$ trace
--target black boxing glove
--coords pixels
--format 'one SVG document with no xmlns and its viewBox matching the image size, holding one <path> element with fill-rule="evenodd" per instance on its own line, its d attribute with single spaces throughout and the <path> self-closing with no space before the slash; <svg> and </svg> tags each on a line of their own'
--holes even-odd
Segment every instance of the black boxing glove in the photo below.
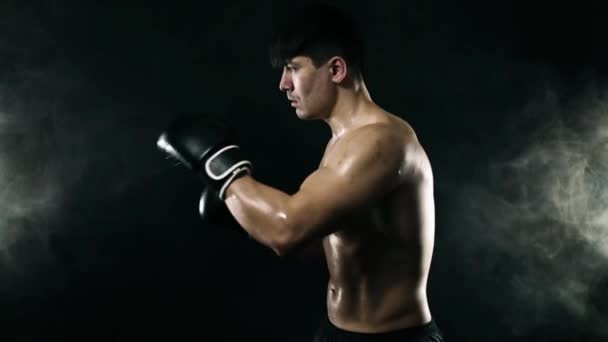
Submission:
<svg viewBox="0 0 608 342">
<path fill-rule="evenodd" d="M 209 187 L 205 187 L 200 197 L 199 204 L 199 213 L 204 225 L 209 224 L 217 226 L 234 228 L 238 228 L 240 225 L 233 216 L 224 202 L 218 200 L 217 195 L 211 191 Z"/>
<path fill-rule="evenodd" d="M 226 190 L 231 183 L 239 177 L 252 173 L 252 163 L 246 158 L 236 142 L 231 128 L 224 122 L 204 115 L 182 115 L 173 121 L 157 140 L 157 147 L 200 176 L 207 187 L 205 198 L 224 201 Z"/>
</svg>

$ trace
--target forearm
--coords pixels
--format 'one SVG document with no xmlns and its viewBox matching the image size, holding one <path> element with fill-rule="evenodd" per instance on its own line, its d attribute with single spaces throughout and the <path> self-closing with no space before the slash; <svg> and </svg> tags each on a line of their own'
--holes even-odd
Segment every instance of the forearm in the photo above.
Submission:
<svg viewBox="0 0 608 342">
<path fill-rule="evenodd" d="M 249 175 L 238 179 L 231 184 L 226 193 L 226 204 L 234 217 L 244 230 L 246 230 L 251 237 L 262 244 L 272 249 L 279 255 L 283 253 L 283 248 L 288 234 L 286 221 L 287 217 L 285 206 L 290 197 L 288 194 L 259 182 Z"/>
</svg>

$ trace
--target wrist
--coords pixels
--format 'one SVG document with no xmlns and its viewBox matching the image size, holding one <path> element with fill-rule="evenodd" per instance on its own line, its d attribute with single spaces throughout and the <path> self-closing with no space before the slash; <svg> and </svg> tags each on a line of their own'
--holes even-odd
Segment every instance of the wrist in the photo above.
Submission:
<svg viewBox="0 0 608 342">
<path fill-rule="evenodd" d="M 236 178 L 227 186 L 224 197 L 224 201 L 231 197 L 237 194 L 240 188 L 241 188 L 253 178 L 250 174 L 244 174 L 241 176 Z"/>
<path fill-rule="evenodd" d="M 238 168 L 233 171 L 232 174 L 227 177 L 220 189 L 218 194 L 220 198 L 223 202 L 229 194 L 228 190 L 229 190 L 234 183 L 239 181 L 246 177 L 250 176 L 251 172 L 249 165 L 245 165 Z"/>
</svg>

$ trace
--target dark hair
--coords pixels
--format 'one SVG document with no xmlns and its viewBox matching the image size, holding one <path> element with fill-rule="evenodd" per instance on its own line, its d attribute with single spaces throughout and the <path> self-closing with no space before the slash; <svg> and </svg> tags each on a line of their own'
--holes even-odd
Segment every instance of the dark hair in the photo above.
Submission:
<svg viewBox="0 0 608 342">
<path fill-rule="evenodd" d="M 364 61 L 364 45 L 360 30 L 353 17 L 336 7 L 324 4 L 311 4 L 293 9 L 275 27 L 270 46 L 270 59 L 273 67 L 282 67 L 292 58 L 298 56 L 306 56 L 312 59 L 313 64 L 317 67 L 326 62 L 333 56 L 341 56 L 347 62 L 349 70 L 355 79 L 360 79 L 363 73 Z"/>
</svg>

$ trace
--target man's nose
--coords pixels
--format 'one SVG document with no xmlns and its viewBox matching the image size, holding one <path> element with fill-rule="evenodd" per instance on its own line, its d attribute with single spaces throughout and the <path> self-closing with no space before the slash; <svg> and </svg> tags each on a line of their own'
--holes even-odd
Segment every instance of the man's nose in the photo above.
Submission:
<svg viewBox="0 0 608 342">
<path fill-rule="evenodd" d="M 288 91 L 292 90 L 293 85 L 289 76 L 284 70 L 282 74 L 280 82 L 279 87 L 281 91 Z"/>
</svg>

